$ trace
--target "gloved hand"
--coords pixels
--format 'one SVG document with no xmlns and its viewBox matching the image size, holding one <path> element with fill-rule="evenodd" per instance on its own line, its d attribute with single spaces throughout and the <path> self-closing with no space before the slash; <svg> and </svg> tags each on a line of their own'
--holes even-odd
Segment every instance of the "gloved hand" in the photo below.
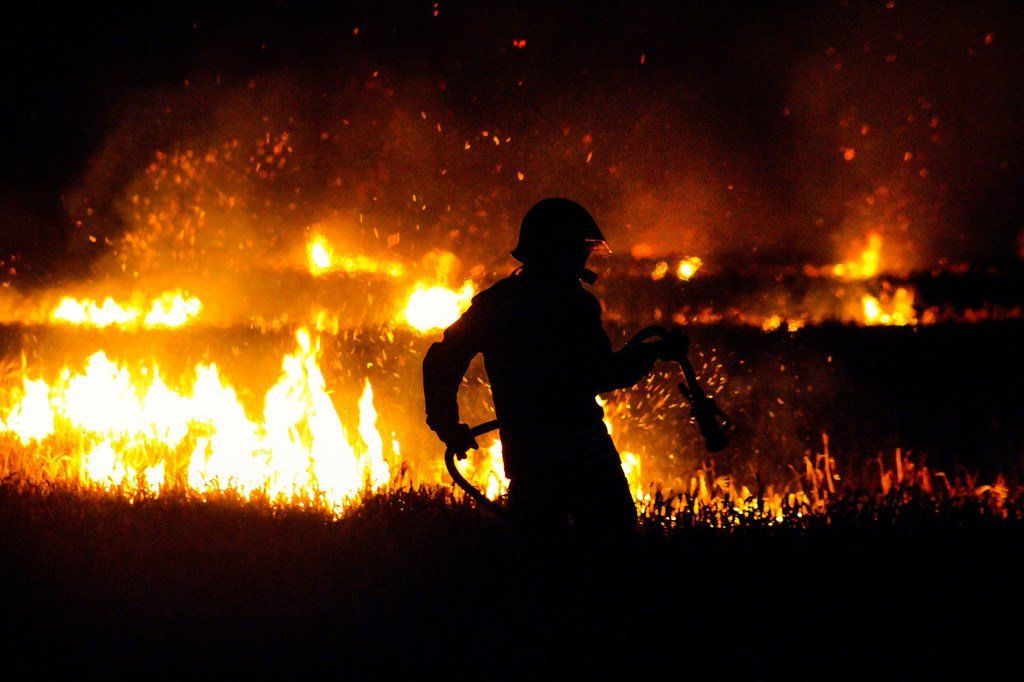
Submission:
<svg viewBox="0 0 1024 682">
<path fill-rule="evenodd" d="M 672 329 L 669 336 L 660 338 L 657 340 L 641 344 L 641 348 L 645 347 L 653 361 L 653 360 L 668 361 L 673 361 L 685 356 L 688 352 L 690 344 L 690 339 L 682 333 L 682 331 L 677 327 Z"/>
<path fill-rule="evenodd" d="M 669 361 L 685 356 L 688 352 L 690 344 L 690 338 L 683 333 L 681 328 L 677 327 L 672 327 L 670 336 L 665 338 L 658 342 L 659 347 L 658 352 L 658 360 Z"/>
<path fill-rule="evenodd" d="M 471 428 L 467 423 L 460 423 L 437 433 L 440 439 L 444 442 L 447 448 L 454 451 L 458 460 L 464 460 L 469 449 L 476 449 L 480 446 L 470 432 Z"/>
</svg>

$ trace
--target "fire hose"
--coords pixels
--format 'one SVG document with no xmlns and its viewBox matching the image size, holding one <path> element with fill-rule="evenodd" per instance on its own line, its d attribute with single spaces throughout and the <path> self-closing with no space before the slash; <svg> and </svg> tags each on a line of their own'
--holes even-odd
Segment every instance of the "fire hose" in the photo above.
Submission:
<svg viewBox="0 0 1024 682">
<path fill-rule="evenodd" d="M 680 391 L 690 404 L 691 412 L 704 440 L 706 450 L 711 453 L 719 452 L 727 446 L 728 440 L 725 432 L 731 426 L 731 422 L 700 384 L 687 354 L 688 343 L 669 344 L 670 353 L 661 359 L 679 364 L 684 379 L 677 385 Z M 448 447 L 444 457 L 447 470 L 454 481 L 466 494 L 483 508 L 493 511 L 500 511 L 501 507 L 477 488 L 461 473 L 456 465 L 456 459 L 466 455 Z M 626 348 L 633 348 L 651 339 L 671 340 L 680 337 L 680 333 L 671 331 L 662 326 L 650 326 L 641 330 L 627 342 Z M 472 427 L 469 432 L 474 438 L 498 429 L 500 425 L 499 420 L 491 420 Z"/>
</svg>

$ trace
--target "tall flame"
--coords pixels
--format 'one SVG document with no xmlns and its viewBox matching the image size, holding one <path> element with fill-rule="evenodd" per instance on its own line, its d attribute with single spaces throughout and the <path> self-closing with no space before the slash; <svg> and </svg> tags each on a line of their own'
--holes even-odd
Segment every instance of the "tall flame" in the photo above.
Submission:
<svg viewBox="0 0 1024 682">
<path fill-rule="evenodd" d="M 254 419 L 248 415 L 232 385 L 224 380 L 216 364 L 196 364 L 191 386 L 181 389 L 170 387 L 156 365 L 136 370 L 110 359 L 102 350 L 91 355 L 79 371 L 66 366 L 52 384 L 23 376 L 21 388 L 0 424 L 0 431 L 14 435 L 22 444 L 43 448 L 46 441 L 58 442 L 80 453 L 73 463 L 83 482 L 104 487 L 120 487 L 157 492 L 168 482 L 176 479 L 193 491 L 232 490 L 246 495 L 261 492 L 271 499 L 287 501 L 318 500 L 335 510 L 365 487 L 376 489 L 390 481 L 390 467 L 384 456 L 384 442 L 376 427 L 377 416 L 371 384 L 366 380 L 358 406 L 357 434 L 349 434 L 327 391 L 326 383 L 318 363 L 319 345 L 304 328 L 296 333 L 297 350 L 283 357 L 280 376 L 264 397 L 262 419 Z"/>
</svg>

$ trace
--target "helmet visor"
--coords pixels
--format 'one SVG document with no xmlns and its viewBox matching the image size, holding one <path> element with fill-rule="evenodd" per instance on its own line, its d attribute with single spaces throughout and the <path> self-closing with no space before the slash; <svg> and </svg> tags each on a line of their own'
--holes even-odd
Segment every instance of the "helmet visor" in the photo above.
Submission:
<svg viewBox="0 0 1024 682">
<path fill-rule="evenodd" d="M 612 252 L 606 241 L 603 239 L 585 239 L 584 244 L 591 254 L 602 256 L 609 256 Z"/>
</svg>

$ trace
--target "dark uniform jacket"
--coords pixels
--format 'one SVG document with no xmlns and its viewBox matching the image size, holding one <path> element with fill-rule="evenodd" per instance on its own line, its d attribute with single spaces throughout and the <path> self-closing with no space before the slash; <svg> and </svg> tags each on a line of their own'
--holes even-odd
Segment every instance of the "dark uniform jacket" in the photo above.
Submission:
<svg viewBox="0 0 1024 682">
<path fill-rule="evenodd" d="M 510 461 L 509 442 L 570 442 L 579 434 L 604 433 L 603 410 L 595 401 L 597 394 L 632 385 L 650 371 L 655 358 L 650 348 L 629 348 L 614 353 L 601 323 L 600 302 L 576 280 L 558 285 L 520 270 L 475 296 L 469 309 L 444 332 L 443 340 L 432 345 L 425 356 L 423 369 L 427 424 L 442 437 L 460 422 L 456 393 L 474 355 L 482 353 L 504 444 L 506 473 L 511 478 L 517 463 Z M 515 447 L 516 458 L 530 457 L 529 448 Z"/>
</svg>

